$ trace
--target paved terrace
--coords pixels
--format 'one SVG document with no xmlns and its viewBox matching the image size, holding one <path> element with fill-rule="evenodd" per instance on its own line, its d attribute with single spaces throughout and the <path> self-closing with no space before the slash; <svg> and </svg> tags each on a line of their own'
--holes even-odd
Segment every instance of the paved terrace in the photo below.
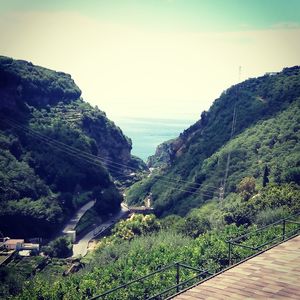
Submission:
<svg viewBox="0 0 300 300">
<path fill-rule="evenodd" d="M 230 269 L 175 297 L 172 299 L 181 300 L 207 299 L 205 300 L 236 299 L 300 299 L 300 235 L 279 245 Z"/>
</svg>

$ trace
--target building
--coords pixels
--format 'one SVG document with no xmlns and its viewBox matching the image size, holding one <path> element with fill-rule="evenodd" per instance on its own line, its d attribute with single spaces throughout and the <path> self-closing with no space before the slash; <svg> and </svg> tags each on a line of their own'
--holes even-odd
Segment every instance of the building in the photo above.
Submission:
<svg viewBox="0 0 300 300">
<path fill-rule="evenodd" d="M 38 253 L 40 249 L 40 248 L 39 244 L 29 243 L 23 243 L 21 246 L 20 250 L 29 250 L 35 252 L 37 252 Z"/>
<path fill-rule="evenodd" d="M 21 248 L 24 243 L 24 239 L 7 239 L 4 243 L 4 247 L 8 250 L 21 250 Z"/>
<path fill-rule="evenodd" d="M 7 239 L 4 243 L 4 247 L 8 250 L 15 250 L 19 251 L 24 250 L 28 250 L 32 252 L 38 253 L 40 249 L 40 245 L 36 243 L 26 243 L 25 244 L 24 239 Z"/>
</svg>

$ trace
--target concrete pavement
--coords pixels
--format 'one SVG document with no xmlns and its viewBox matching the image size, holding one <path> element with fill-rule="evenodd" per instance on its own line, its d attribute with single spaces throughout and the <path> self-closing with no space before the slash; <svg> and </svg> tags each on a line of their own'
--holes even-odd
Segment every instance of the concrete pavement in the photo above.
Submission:
<svg viewBox="0 0 300 300">
<path fill-rule="evenodd" d="M 85 213 L 88 210 L 94 206 L 95 201 L 93 200 L 91 200 L 80 208 L 73 216 L 68 222 L 62 231 L 64 233 L 66 233 L 71 230 L 74 230 L 77 224 L 81 218 Z"/>
<path fill-rule="evenodd" d="M 121 210 L 107 221 L 98 226 L 89 232 L 84 236 L 75 244 L 73 246 L 73 257 L 84 256 L 87 254 L 88 245 L 91 240 L 102 232 L 106 229 L 111 226 L 128 213 L 129 210 L 128 210 L 127 206 L 122 203 L 121 206 Z"/>
</svg>

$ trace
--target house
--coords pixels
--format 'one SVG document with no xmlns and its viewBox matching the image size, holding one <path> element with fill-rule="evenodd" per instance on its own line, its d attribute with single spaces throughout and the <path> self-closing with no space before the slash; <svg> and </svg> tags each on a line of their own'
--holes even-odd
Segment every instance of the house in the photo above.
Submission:
<svg viewBox="0 0 300 300">
<path fill-rule="evenodd" d="M 36 253 L 38 253 L 40 249 L 40 245 L 35 243 L 26 243 L 25 244 L 24 239 L 7 239 L 4 243 L 4 247 L 8 250 L 18 250 L 16 251 L 27 250 L 32 251 Z"/>
<path fill-rule="evenodd" d="M 4 247 L 8 250 L 19 250 L 21 249 L 24 242 L 24 239 L 7 239 L 4 243 Z"/>
</svg>

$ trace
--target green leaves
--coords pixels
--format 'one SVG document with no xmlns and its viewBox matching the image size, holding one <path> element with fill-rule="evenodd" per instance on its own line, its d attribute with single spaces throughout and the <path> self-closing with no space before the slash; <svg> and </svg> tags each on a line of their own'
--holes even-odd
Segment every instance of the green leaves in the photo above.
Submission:
<svg viewBox="0 0 300 300">
<path fill-rule="evenodd" d="M 72 245 L 69 239 L 65 237 L 59 237 L 51 242 L 46 246 L 42 249 L 45 254 L 50 256 L 51 257 L 56 257 L 61 258 L 68 257 L 71 255 L 72 251 Z"/>
<path fill-rule="evenodd" d="M 276 75 L 249 79 L 225 91 L 213 104 L 207 113 L 203 115 L 201 119 L 185 131 L 176 139 L 167 142 L 159 148 L 159 155 L 150 159 L 157 164 L 160 157 L 172 156 L 173 160 L 168 168 L 161 170 L 162 181 L 153 176 L 141 182 L 135 184 L 128 192 L 129 198 L 132 203 L 141 202 L 143 197 L 151 192 L 153 196 L 153 205 L 159 215 L 173 214 L 186 215 L 192 208 L 201 206 L 205 201 L 220 197 L 219 189 L 224 179 L 227 161 L 230 153 L 230 161 L 225 193 L 236 192 L 236 187 L 241 180 L 246 177 L 254 177 L 258 191 L 266 182 L 266 177 L 263 182 L 264 166 L 268 165 L 269 171 L 268 178 L 270 183 L 299 182 L 299 174 L 300 156 L 299 141 L 300 137 L 299 126 L 300 104 L 299 100 L 300 92 L 300 67 L 286 69 Z M 234 107 L 237 112 L 237 116 L 233 138 L 230 140 Z M 245 195 L 246 199 L 251 195 Z M 164 148 L 165 152 L 161 153 Z"/>
<path fill-rule="evenodd" d="M 245 201 L 249 200 L 251 196 L 255 193 L 255 178 L 253 177 L 246 177 L 242 179 L 237 188 L 238 193 L 242 196 L 243 200 Z"/>
<path fill-rule="evenodd" d="M 26 101 L 34 106 L 45 106 L 49 103 L 56 103 L 63 99 L 66 101 L 78 99 L 81 94 L 80 90 L 71 78 L 70 75 L 60 72 L 56 72 L 42 67 L 34 66 L 29 62 L 18 60 L 13 60 L 9 58 L 1 56 L 0 65 L 0 74 L 3 82 L 7 84 L 2 88 L 7 88 L 12 94 L 12 89 L 18 90 L 19 96 L 24 103 Z"/>
<path fill-rule="evenodd" d="M 121 220 L 114 228 L 112 232 L 113 233 L 115 237 L 120 238 L 126 240 L 130 240 L 137 236 L 142 235 L 144 235 L 158 231 L 160 228 L 160 224 L 159 222 L 154 215 L 148 215 L 144 216 L 140 214 L 135 214 L 129 219 L 125 220 Z"/>
</svg>

